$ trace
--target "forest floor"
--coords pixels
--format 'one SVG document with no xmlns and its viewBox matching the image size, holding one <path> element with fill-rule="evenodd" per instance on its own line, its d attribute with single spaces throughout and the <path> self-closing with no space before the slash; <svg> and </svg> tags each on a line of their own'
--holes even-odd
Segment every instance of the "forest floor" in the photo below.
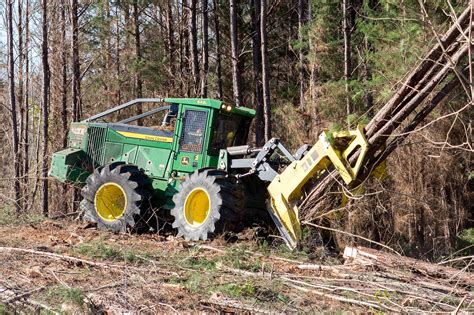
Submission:
<svg viewBox="0 0 474 315">
<path fill-rule="evenodd" d="M 321 253 L 290 252 L 283 244 L 276 246 L 255 239 L 253 229 L 241 233 L 230 242 L 220 239 L 209 242 L 189 242 L 169 236 L 165 237 L 157 234 L 121 235 L 100 231 L 71 221 L 61 220 L 40 220 L 36 222 L 0 225 L 0 313 L 31 312 L 39 309 L 46 313 L 152 313 L 209 312 L 280 313 L 325 312 L 433 312 L 474 313 L 474 275 L 465 268 L 448 279 L 442 279 L 414 270 L 393 270 L 378 264 L 344 263 L 342 256 L 328 255 L 321 248 Z"/>
</svg>

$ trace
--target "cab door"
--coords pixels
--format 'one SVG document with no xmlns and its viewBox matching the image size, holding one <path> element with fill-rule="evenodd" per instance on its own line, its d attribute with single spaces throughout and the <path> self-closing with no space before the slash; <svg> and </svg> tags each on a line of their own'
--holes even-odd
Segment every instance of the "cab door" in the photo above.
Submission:
<svg viewBox="0 0 474 315">
<path fill-rule="evenodd" d="M 191 106 L 185 106 L 182 113 L 180 133 L 178 141 L 178 146 L 174 161 L 173 169 L 179 172 L 191 173 L 201 168 L 205 161 L 206 144 L 208 141 L 209 134 L 208 130 L 209 120 L 211 119 L 209 109 Z"/>
</svg>

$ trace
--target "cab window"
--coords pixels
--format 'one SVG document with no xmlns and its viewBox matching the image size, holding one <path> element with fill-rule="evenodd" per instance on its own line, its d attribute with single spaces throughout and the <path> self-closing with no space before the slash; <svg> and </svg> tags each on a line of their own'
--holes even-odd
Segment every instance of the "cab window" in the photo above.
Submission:
<svg viewBox="0 0 474 315">
<path fill-rule="evenodd" d="M 240 121 L 240 117 L 236 116 L 230 116 L 218 115 L 214 128 L 212 144 L 212 149 L 220 149 L 232 146 L 234 142 Z"/>
<path fill-rule="evenodd" d="M 193 110 L 185 110 L 183 120 L 183 127 L 181 136 L 180 141 L 180 150 L 188 152 L 201 152 L 203 147 L 204 135 L 207 119 L 207 111 Z"/>
</svg>

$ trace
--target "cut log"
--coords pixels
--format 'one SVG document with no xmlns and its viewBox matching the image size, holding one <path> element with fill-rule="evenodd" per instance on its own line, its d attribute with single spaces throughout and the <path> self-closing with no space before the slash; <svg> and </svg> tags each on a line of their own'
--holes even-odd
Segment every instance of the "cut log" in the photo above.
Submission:
<svg viewBox="0 0 474 315">
<path fill-rule="evenodd" d="M 398 272 L 403 271 L 409 272 L 414 277 L 421 275 L 435 278 L 445 283 L 445 285 L 470 286 L 474 286 L 474 274 L 464 270 L 460 270 L 431 263 L 407 257 L 402 257 L 373 249 L 362 247 L 346 247 L 344 251 L 344 256 L 346 263 L 357 264 L 364 266 L 374 266 L 381 269 L 385 269 L 386 271 L 395 270 Z"/>
</svg>

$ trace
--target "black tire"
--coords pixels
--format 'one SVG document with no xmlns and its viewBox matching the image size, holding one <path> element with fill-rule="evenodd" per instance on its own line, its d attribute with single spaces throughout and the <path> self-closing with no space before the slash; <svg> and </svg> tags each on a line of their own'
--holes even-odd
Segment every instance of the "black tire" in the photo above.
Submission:
<svg viewBox="0 0 474 315">
<path fill-rule="evenodd" d="M 182 184 L 180 191 L 172 198 L 175 205 L 170 214 L 174 217 L 173 227 L 177 229 L 177 237 L 182 236 L 187 240 L 206 240 L 225 231 L 238 231 L 241 227 L 241 216 L 244 203 L 244 196 L 243 191 L 235 178 L 229 175 L 224 171 L 212 169 L 204 169 L 193 173 L 188 176 Z M 192 193 L 198 191 L 205 191 L 209 199 L 208 209 L 207 214 L 204 219 L 196 224 L 190 223 L 188 219 L 193 210 L 192 206 L 186 206 L 188 198 L 192 198 Z M 188 214 L 185 213 L 187 208 Z"/>
<path fill-rule="evenodd" d="M 95 170 L 87 179 L 86 183 L 81 192 L 83 199 L 80 206 L 84 213 L 84 220 L 90 222 L 97 223 L 98 228 L 115 232 L 138 231 L 146 228 L 146 224 L 147 220 L 150 215 L 150 198 L 152 194 L 151 186 L 148 177 L 135 166 L 121 162 L 116 162 Z M 105 218 L 105 216 L 100 210 L 101 205 L 105 204 L 107 201 L 97 199 L 102 188 L 107 186 L 117 187 L 124 197 L 120 199 L 122 209 L 120 216 Z"/>
</svg>

